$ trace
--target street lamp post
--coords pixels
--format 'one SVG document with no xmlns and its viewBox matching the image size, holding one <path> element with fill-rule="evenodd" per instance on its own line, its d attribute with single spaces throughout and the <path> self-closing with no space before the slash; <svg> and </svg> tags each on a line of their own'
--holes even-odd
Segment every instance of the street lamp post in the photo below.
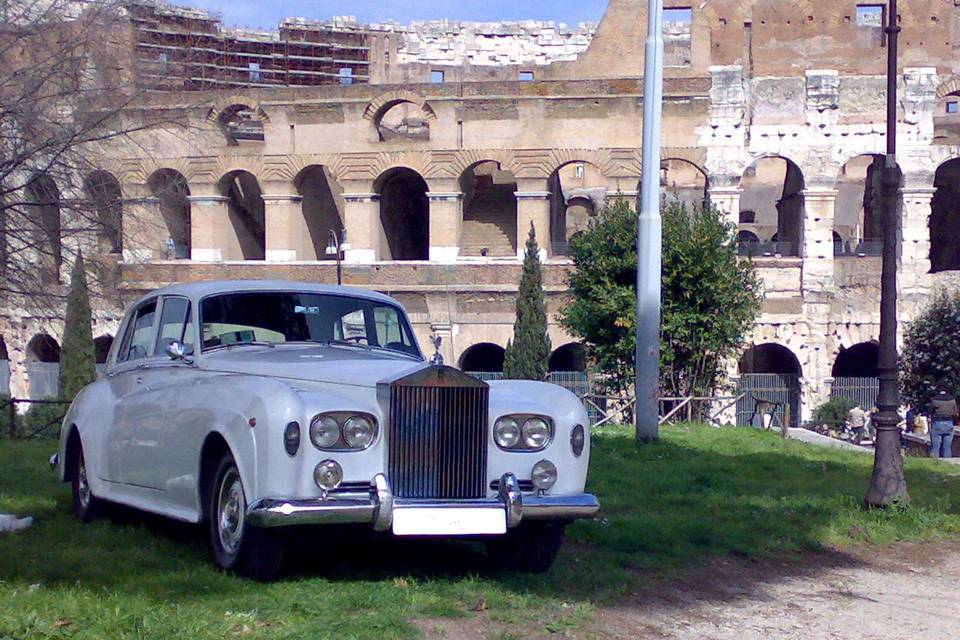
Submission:
<svg viewBox="0 0 960 640">
<path fill-rule="evenodd" d="M 887 71 L 887 146 L 883 171 L 881 177 L 881 196 L 883 204 L 883 235 L 879 377 L 878 413 L 874 420 L 876 428 L 874 467 L 870 486 L 864 502 L 870 507 L 882 507 L 909 501 L 904 474 L 899 428 L 899 413 L 900 401 L 897 356 L 897 250 L 899 225 L 901 172 L 897 164 L 896 153 L 898 50 L 898 35 L 900 31 L 896 0 L 889 0 L 886 29 L 888 50 Z"/>
<path fill-rule="evenodd" d="M 648 0 L 648 33 L 645 45 L 644 91 L 643 97 L 642 177 L 640 207 L 637 234 L 637 294 L 636 379 L 635 383 L 636 405 L 636 438 L 647 443 L 659 438 L 659 371 L 660 351 L 662 246 L 662 221 L 660 213 L 660 166 L 663 77 L 663 46 L 662 27 L 663 0 Z"/>
<path fill-rule="evenodd" d="M 339 237 L 333 229 L 329 231 L 328 245 L 326 249 L 326 255 L 330 256 L 335 254 L 337 269 L 337 284 L 342 286 L 342 267 L 343 253 L 350 249 L 350 245 L 347 241 L 347 235 L 346 230 L 342 231 Z"/>
</svg>

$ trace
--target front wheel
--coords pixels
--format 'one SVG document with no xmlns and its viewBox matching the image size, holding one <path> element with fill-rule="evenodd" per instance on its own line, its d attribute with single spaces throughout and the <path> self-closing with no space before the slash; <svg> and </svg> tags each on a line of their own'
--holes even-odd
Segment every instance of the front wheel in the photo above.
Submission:
<svg viewBox="0 0 960 640">
<path fill-rule="evenodd" d="M 209 502 L 210 542 L 215 561 L 222 569 L 234 572 L 240 576 L 262 581 L 272 581 L 279 573 L 283 558 L 283 549 L 278 540 L 268 531 L 248 524 L 245 519 L 246 509 L 246 498 L 237 466 L 232 456 L 227 453 L 217 467 Z"/>
<path fill-rule="evenodd" d="M 72 486 L 72 501 L 74 514 L 83 522 L 89 522 L 95 518 L 99 512 L 101 504 L 99 499 L 93 495 L 89 482 L 87 468 L 82 445 L 78 442 L 74 455 Z"/>
<path fill-rule="evenodd" d="M 543 573 L 549 570 L 555 561 L 564 539 L 566 523 L 560 522 L 535 522 L 524 524 L 508 532 L 505 536 L 487 542 L 487 551 L 489 559 L 495 566 L 509 570 L 536 573 Z"/>
</svg>

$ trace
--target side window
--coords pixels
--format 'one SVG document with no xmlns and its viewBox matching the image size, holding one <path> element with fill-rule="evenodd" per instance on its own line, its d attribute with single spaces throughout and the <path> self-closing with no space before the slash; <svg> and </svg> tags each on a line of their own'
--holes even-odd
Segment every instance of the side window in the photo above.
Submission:
<svg viewBox="0 0 960 640">
<path fill-rule="evenodd" d="M 187 350 L 189 354 L 193 343 L 192 332 L 192 324 L 190 320 L 190 303 L 186 298 L 172 297 L 164 299 L 154 354 L 164 354 L 167 346 L 173 342 L 183 342 Z"/>
<path fill-rule="evenodd" d="M 127 330 L 122 348 L 117 358 L 117 362 L 126 362 L 141 359 L 148 356 L 153 337 L 153 329 L 157 304 L 156 299 L 144 304 L 137 310 L 134 318 Z"/>
</svg>

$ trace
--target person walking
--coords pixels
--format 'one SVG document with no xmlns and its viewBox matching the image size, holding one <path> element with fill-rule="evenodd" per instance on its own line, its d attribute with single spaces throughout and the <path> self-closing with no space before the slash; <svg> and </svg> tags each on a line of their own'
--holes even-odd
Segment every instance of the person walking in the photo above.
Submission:
<svg viewBox="0 0 960 640">
<path fill-rule="evenodd" d="M 852 434 L 855 443 L 859 444 L 864 437 L 866 421 L 866 413 L 858 403 L 848 413 L 847 425 Z"/>
<path fill-rule="evenodd" d="M 952 444 L 954 432 L 954 421 L 958 414 L 958 408 L 957 401 L 944 385 L 939 385 L 936 395 L 931 399 L 929 412 L 933 423 L 930 428 L 931 440 L 931 458 L 952 458 Z"/>
</svg>

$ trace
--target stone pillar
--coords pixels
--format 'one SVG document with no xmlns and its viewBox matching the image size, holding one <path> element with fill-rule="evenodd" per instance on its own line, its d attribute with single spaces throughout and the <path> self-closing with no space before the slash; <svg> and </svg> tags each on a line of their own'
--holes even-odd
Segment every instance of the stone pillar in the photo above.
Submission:
<svg viewBox="0 0 960 640">
<path fill-rule="evenodd" d="M 456 191 L 445 192 L 441 191 L 431 191 L 427 194 L 430 202 L 429 259 L 432 262 L 454 263 L 459 255 L 462 229 L 463 209 L 463 193 Z"/>
<path fill-rule="evenodd" d="M 287 194 L 278 189 L 270 189 L 270 193 L 264 193 L 262 197 L 264 204 L 266 245 L 265 250 L 265 259 L 269 262 L 310 261 L 320 259 L 316 254 L 311 235 L 302 212 L 302 197 L 298 194 Z"/>
<path fill-rule="evenodd" d="M 242 254 L 229 215 L 228 199 L 218 193 L 214 185 L 190 186 L 196 194 L 188 197 L 191 207 L 191 259 L 200 262 L 217 262 L 242 259 Z"/>
<path fill-rule="evenodd" d="M 166 241 L 169 236 L 160 208 L 160 199 L 154 196 L 148 186 L 143 184 L 129 184 L 123 186 L 124 196 L 122 203 L 122 248 L 124 261 L 134 263 L 167 258 Z"/>
<path fill-rule="evenodd" d="M 711 186 L 708 193 L 710 200 L 722 213 L 725 220 L 736 228 L 739 224 L 740 202 L 741 195 L 743 190 L 734 183 L 734 186 Z"/>
<path fill-rule="evenodd" d="M 803 276 L 802 286 L 805 301 L 817 302 L 824 301 L 832 294 L 834 278 L 834 245 L 833 241 L 834 209 L 837 193 L 837 189 L 825 186 L 808 188 L 803 191 L 804 203 L 803 233 L 801 251 L 803 259 Z"/>
<path fill-rule="evenodd" d="M 351 192 L 343 194 L 344 204 L 344 224 L 351 250 L 345 252 L 345 262 L 354 264 L 363 263 L 371 263 L 378 260 L 382 233 L 379 221 L 380 209 L 380 194 L 365 192 Z"/>
<path fill-rule="evenodd" d="M 550 253 L 550 229 L 551 193 L 544 189 L 546 181 L 537 179 L 533 180 L 518 179 L 518 189 L 515 195 L 517 202 L 517 255 L 522 259 L 525 252 L 525 247 L 532 223 L 536 231 L 536 235 L 540 248 L 540 259 L 544 261 Z"/>
<path fill-rule="evenodd" d="M 905 289 L 922 289 L 927 285 L 927 275 L 931 269 L 930 254 L 931 245 L 929 224 L 931 213 L 931 203 L 936 190 L 932 185 L 934 177 L 926 176 L 922 179 L 909 179 L 902 191 L 903 197 L 902 227 L 901 232 L 902 238 L 900 286 Z"/>
</svg>

